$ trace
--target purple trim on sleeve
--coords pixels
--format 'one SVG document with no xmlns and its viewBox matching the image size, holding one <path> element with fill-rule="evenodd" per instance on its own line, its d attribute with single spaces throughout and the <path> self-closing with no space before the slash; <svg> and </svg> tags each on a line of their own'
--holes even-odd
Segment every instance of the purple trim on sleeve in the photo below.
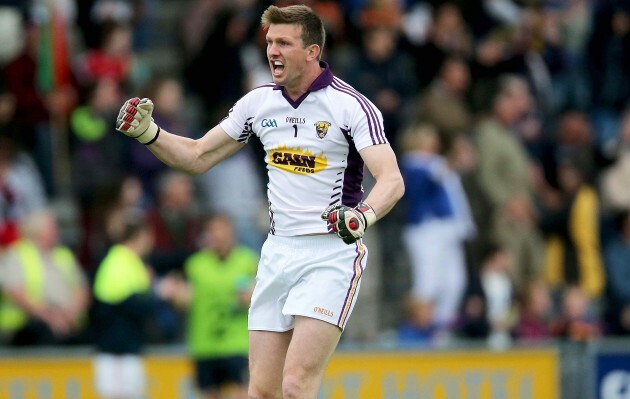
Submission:
<svg viewBox="0 0 630 399">
<path fill-rule="evenodd" d="M 331 71 L 329 66 L 325 61 L 320 61 L 320 66 L 323 70 L 321 74 L 313 81 L 305 93 L 297 99 L 293 100 L 289 97 L 284 88 L 284 86 L 274 85 L 274 90 L 281 90 L 282 95 L 293 108 L 297 109 L 301 103 L 307 97 L 310 92 L 316 91 L 324 88 L 328 86 L 333 82 L 334 76 Z"/>
<path fill-rule="evenodd" d="M 332 87 L 353 97 L 358 101 L 366 115 L 370 131 L 370 136 L 374 145 L 387 143 L 383 131 L 383 129 L 379 120 L 378 115 L 372 104 L 360 93 L 350 86 L 335 78 L 331 86 Z M 373 123 L 374 128 L 371 127 Z M 376 140 L 374 137 L 376 134 Z"/>
<path fill-rule="evenodd" d="M 337 81 L 334 81 L 331 87 L 334 89 L 347 94 L 355 98 L 360 105 L 367 118 L 369 134 L 373 144 L 377 144 L 374 137 L 374 130 L 372 124 L 372 119 L 371 113 L 367 110 L 364 102 L 356 95 L 349 90 L 345 89 L 338 85 Z"/>
<path fill-rule="evenodd" d="M 353 140 L 350 134 L 350 130 L 342 129 L 341 130 L 348 143 L 348 147 L 347 166 L 344 173 L 343 185 L 341 203 L 347 206 L 354 207 L 362 200 L 363 194 L 362 186 L 364 163 L 357 150 Z"/>
</svg>

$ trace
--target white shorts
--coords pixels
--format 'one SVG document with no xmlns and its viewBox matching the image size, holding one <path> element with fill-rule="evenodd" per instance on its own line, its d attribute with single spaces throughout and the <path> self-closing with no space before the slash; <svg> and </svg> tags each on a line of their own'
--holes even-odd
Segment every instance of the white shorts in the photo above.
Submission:
<svg viewBox="0 0 630 399">
<path fill-rule="evenodd" d="M 124 355 L 98 354 L 94 360 L 94 374 L 96 390 L 101 397 L 112 398 L 116 397 L 125 398 L 144 398 L 146 393 L 146 375 L 143 362 L 141 357 L 136 355 Z"/>
<path fill-rule="evenodd" d="M 360 287 L 360 281 L 367 262 L 368 251 L 361 241 L 348 245 L 334 234 L 301 236 L 288 237 L 269 235 L 262 248 L 256 279 L 256 283 L 249 312 L 249 330 L 288 331 L 294 327 L 294 316 L 298 315 L 318 319 L 335 325 L 343 329 L 353 309 Z"/>
</svg>

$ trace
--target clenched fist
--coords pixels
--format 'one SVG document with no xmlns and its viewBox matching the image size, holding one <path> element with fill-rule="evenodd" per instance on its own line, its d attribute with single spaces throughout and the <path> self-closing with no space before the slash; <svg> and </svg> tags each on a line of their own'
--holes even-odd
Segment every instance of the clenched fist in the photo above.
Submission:
<svg viewBox="0 0 630 399">
<path fill-rule="evenodd" d="M 133 138 L 146 145 L 153 143 L 157 138 L 160 132 L 159 126 L 153 121 L 152 114 L 154 105 L 150 99 L 146 98 L 141 99 L 135 97 L 126 101 L 120 110 L 116 122 L 116 129 L 128 136 Z"/>
<path fill-rule="evenodd" d="M 332 205 L 322 212 L 321 216 L 323 220 L 327 221 L 331 229 L 347 244 L 351 244 L 355 242 L 363 236 L 367 228 L 376 222 L 377 217 L 371 206 L 361 201 L 354 209 L 344 205 Z"/>
</svg>

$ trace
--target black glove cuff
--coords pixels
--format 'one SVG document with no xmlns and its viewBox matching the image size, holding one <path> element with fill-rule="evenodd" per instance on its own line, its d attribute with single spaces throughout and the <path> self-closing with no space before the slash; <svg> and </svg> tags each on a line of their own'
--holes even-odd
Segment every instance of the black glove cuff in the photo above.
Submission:
<svg viewBox="0 0 630 399">
<path fill-rule="evenodd" d="M 146 143 L 143 144 L 146 146 L 150 145 L 156 141 L 160 133 L 161 129 L 158 125 L 157 128 L 157 133 L 155 135 L 153 139 Z"/>
</svg>

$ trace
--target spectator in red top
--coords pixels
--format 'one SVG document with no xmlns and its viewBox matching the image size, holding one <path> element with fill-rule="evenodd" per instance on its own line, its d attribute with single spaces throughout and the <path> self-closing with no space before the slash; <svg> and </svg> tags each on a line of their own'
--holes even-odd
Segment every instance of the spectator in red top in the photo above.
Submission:
<svg viewBox="0 0 630 399">
<path fill-rule="evenodd" d="M 197 247 L 197 240 L 200 228 L 199 223 L 200 217 L 195 198 L 194 187 L 192 179 L 189 175 L 173 171 L 167 171 L 158 178 L 157 197 L 154 204 L 148 211 L 147 220 L 153 231 L 155 239 L 155 247 L 149 262 L 159 275 L 164 273 L 181 268 L 185 260 Z"/>
<path fill-rule="evenodd" d="M 513 331 L 515 338 L 523 340 L 538 340 L 550 338 L 551 334 L 552 300 L 549 287 L 541 280 L 536 280 L 526 285 L 522 300 L 520 302 L 520 313 L 516 324 Z"/>
<path fill-rule="evenodd" d="M 593 314 L 592 304 L 590 299 L 586 293 L 578 286 L 569 286 L 563 290 L 561 301 L 561 312 L 552 323 L 551 330 L 553 335 L 557 337 L 573 341 L 586 341 L 601 336 L 601 327 L 599 322 Z"/>
<path fill-rule="evenodd" d="M 111 79 L 118 83 L 123 85 L 127 84 L 136 85 L 143 83 L 146 79 L 144 67 L 137 59 L 134 55 L 132 48 L 132 31 L 130 26 L 125 24 L 117 24 L 112 22 L 104 25 L 102 35 L 103 39 L 100 48 L 94 49 L 87 52 L 79 61 L 77 68 L 77 75 L 82 85 L 88 85 L 100 79 Z"/>
</svg>

